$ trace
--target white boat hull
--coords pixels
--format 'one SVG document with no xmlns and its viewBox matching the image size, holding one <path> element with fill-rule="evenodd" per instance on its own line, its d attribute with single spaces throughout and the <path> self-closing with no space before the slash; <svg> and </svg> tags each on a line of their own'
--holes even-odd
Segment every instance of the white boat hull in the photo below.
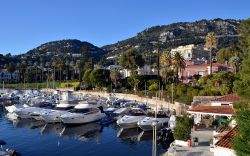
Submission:
<svg viewBox="0 0 250 156">
<path fill-rule="evenodd" d="M 106 115 L 103 113 L 99 112 L 97 113 L 89 114 L 73 113 L 67 113 L 61 116 L 61 121 L 65 124 L 83 124 L 92 122 L 97 121 L 105 117 Z"/>
<path fill-rule="evenodd" d="M 157 130 L 163 128 L 165 126 L 167 126 L 169 119 L 170 118 L 156 118 L 156 119 L 152 117 L 145 117 L 145 118 L 137 123 L 138 127 L 139 127 L 144 131 L 152 131 L 153 129 L 152 124 L 154 124 L 152 123 L 156 121 L 156 127 Z"/>
<path fill-rule="evenodd" d="M 121 118 L 117 120 L 117 124 L 122 128 L 126 129 L 130 128 L 134 128 L 138 127 L 137 123 L 144 118 L 146 117 L 144 116 L 130 116 L 126 115 Z"/>
<path fill-rule="evenodd" d="M 57 111 L 52 112 L 46 113 L 45 113 L 41 115 L 41 117 L 45 122 L 50 123 L 55 123 L 62 122 L 61 120 L 61 116 L 64 114 L 69 113 L 66 111 L 59 111 L 61 112 Z"/>
</svg>

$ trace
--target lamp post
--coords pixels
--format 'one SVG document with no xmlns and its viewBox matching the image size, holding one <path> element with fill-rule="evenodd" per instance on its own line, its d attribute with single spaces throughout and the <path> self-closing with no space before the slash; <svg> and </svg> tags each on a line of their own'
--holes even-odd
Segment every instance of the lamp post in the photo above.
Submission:
<svg viewBox="0 0 250 156">
<path fill-rule="evenodd" d="M 157 75 L 158 79 L 159 83 L 158 81 L 159 85 L 159 92 L 160 90 L 161 85 L 160 80 L 160 42 L 153 41 L 149 43 L 152 43 L 150 44 L 156 45 L 157 49 Z"/>
</svg>

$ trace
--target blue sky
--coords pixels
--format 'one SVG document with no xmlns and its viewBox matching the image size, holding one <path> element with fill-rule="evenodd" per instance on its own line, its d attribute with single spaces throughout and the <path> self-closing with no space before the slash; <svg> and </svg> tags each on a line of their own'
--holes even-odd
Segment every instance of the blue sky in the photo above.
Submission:
<svg viewBox="0 0 250 156">
<path fill-rule="evenodd" d="M 250 0 L 239 0 L 235 1 L 231 0 L 0 0 L 0 54 L 5 54 L 9 52 L 13 54 L 18 54 L 23 53 L 44 43 L 49 41 L 65 39 L 77 39 L 90 42 L 97 46 L 101 46 L 112 43 L 134 36 L 139 32 L 151 26 L 169 24 L 175 22 L 194 21 L 202 19 L 222 18 L 245 19 L 250 17 Z"/>
</svg>

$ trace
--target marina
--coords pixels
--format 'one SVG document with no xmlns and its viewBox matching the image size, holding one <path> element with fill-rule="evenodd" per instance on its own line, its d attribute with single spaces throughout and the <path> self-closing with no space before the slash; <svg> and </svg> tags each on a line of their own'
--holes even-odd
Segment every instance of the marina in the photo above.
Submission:
<svg viewBox="0 0 250 156">
<path fill-rule="evenodd" d="M 25 102 L 21 104 L 20 103 L 24 98 L 32 95 L 32 99 L 34 99 L 34 91 L 30 91 L 28 94 L 26 90 L 26 93 L 20 93 L 16 104 L 10 103 L 6 104 L 3 99 L 1 103 L 0 118 L 0 138 L 8 142 L 8 148 L 14 149 L 22 155 L 78 155 L 79 153 L 83 153 L 87 155 L 127 155 L 127 151 L 131 155 L 152 155 L 152 144 L 153 134 L 151 130 L 144 131 L 137 126 L 137 122 L 145 118 L 145 113 L 142 118 L 138 118 L 135 114 L 132 124 L 127 127 L 121 127 L 116 123 L 116 119 L 122 120 L 122 116 L 115 116 L 118 118 L 113 118 L 112 116 L 106 117 L 102 116 L 101 118 L 96 119 L 90 116 L 87 116 L 91 119 L 86 122 L 78 122 L 74 124 L 83 114 L 83 118 L 89 114 L 105 111 L 106 115 L 117 112 L 118 114 L 123 116 L 122 112 L 127 109 L 136 110 L 144 110 L 138 107 L 134 108 L 137 104 L 116 99 L 105 101 L 106 99 L 102 97 L 97 97 L 99 105 L 94 97 L 89 95 L 80 97 L 81 96 L 73 96 L 66 93 L 67 96 L 57 96 L 61 97 L 54 101 L 51 99 L 56 99 L 57 95 L 50 95 L 46 96 L 42 93 L 35 93 L 41 97 L 45 97 L 47 103 L 45 104 L 43 100 L 43 105 L 49 105 L 49 99 L 51 100 L 51 104 L 57 103 L 56 106 L 50 108 L 46 107 L 41 108 L 41 105 L 36 102 L 36 107 L 28 105 L 30 106 L 21 107 Z M 173 140 L 163 140 L 159 130 L 157 145 L 157 155 L 164 153 L 168 148 L 170 144 Z M 58 106 L 67 108 L 72 101 L 76 101 L 76 99 L 81 99 L 79 104 L 74 105 L 81 109 L 81 111 L 77 113 L 72 112 L 71 109 L 56 109 Z M 116 107 L 113 105 L 115 100 L 125 102 L 126 107 L 121 108 L 120 109 L 116 103 Z M 53 117 L 59 115 L 63 120 L 53 120 L 57 118 L 52 118 L 49 120 L 44 120 L 45 116 L 49 115 Z M 64 122 L 63 123 L 65 116 L 75 122 Z M 97 109 L 92 112 L 82 111 L 87 107 L 89 109 Z M 17 106 L 14 110 L 6 109 L 10 106 Z M 101 109 L 100 105 L 106 107 Z M 9 101 L 11 99 L 5 99 L 5 101 Z M 29 97 L 25 100 L 28 101 Z"/>
</svg>

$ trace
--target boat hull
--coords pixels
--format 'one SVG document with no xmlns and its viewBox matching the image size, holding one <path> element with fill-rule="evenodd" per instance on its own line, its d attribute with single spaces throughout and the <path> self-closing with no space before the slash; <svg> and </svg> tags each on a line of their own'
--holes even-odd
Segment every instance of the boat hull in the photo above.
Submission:
<svg viewBox="0 0 250 156">
<path fill-rule="evenodd" d="M 89 115 L 82 114 L 78 114 L 68 115 L 70 116 L 65 115 L 61 116 L 61 121 L 65 124 L 84 124 L 94 122 L 100 120 L 106 116 L 104 113 L 98 113 L 94 114 L 87 114 Z"/>
</svg>

